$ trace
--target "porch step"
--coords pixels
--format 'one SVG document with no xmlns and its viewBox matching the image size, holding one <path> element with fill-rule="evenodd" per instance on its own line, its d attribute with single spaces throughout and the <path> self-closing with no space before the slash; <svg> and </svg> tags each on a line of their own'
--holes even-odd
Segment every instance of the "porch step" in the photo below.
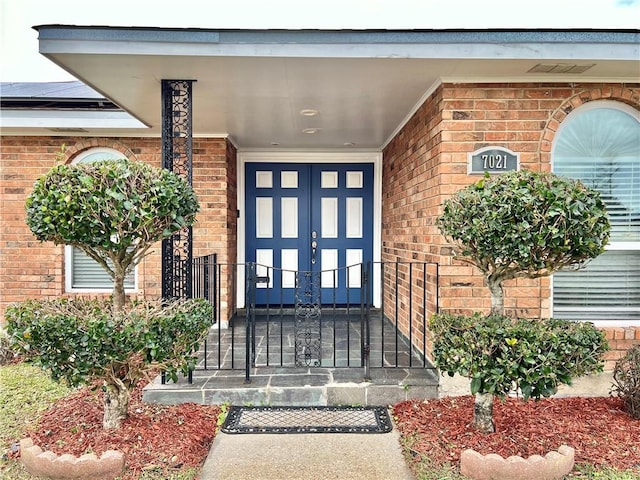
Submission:
<svg viewBox="0 0 640 480">
<path fill-rule="evenodd" d="M 186 379 L 181 379 L 176 383 L 168 382 L 163 385 L 158 377 L 144 389 L 143 400 L 150 403 L 173 404 L 190 402 L 211 405 L 226 404 L 240 406 L 289 406 L 388 405 L 414 398 L 438 398 L 438 378 L 436 370 L 431 368 L 371 368 L 371 381 L 363 380 L 364 369 L 358 368 L 295 368 L 257 367 L 251 373 L 251 384 L 244 383 L 244 371 L 234 370 L 194 371 L 193 383 L 189 384 Z"/>
</svg>

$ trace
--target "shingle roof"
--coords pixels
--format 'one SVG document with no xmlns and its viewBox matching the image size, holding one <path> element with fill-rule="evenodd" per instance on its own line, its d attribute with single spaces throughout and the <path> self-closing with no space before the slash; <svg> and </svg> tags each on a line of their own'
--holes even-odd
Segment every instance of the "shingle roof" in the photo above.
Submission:
<svg viewBox="0 0 640 480">
<path fill-rule="evenodd" d="M 64 82 L 0 82 L 0 97 L 7 99 L 11 98 L 15 99 L 19 98 L 23 99 L 27 99 L 31 98 L 36 99 L 44 98 L 51 99 L 104 99 L 104 96 L 79 81 L 68 81 Z"/>
</svg>

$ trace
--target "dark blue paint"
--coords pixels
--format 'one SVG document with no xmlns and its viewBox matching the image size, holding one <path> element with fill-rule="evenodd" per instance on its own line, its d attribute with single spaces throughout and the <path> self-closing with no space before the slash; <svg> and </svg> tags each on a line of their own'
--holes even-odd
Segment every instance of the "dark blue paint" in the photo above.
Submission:
<svg viewBox="0 0 640 480">
<path fill-rule="evenodd" d="M 281 273 L 278 269 L 281 265 L 281 249 L 297 249 L 299 254 L 298 261 L 298 269 L 302 271 L 319 271 L 321 263 L 320 249 L 338 249 L 339 254 L 338 261 L 338 289 L 322 289 L 322 303 L 340 304 L 360 304 L 360 291 L 352 288 L 348 293 L 346 287 L 346 263 L 346 249 L 363 249 L 363 262 L 373 261 L 373 164 L 294 164 L 248 163 L 245 168 L 246 188 L 245 198 L 246 212 L 246 248 L 245 257 L 247 262 L 255 262 L 257 249 L 271 249 L 273 253 L 273 261 L 276 268 L 270 271 L 273 282 L 273 288 L 258 288 L 256 292 L 256 304 L 291 305 L 295 303 L 293 289 L 281 289 Z M 321 200 L 323 196 L 338 198 L 338 238 L 332 239 L 321 238 Z M 346 202 L 348 197 L 363 197 L 363 238 L 351 239 L 346 237 Z M 298 197 L 298 238 L 281 238 L 281 201 L 282 197 Z M 256 238 L 256 197 L 271 197 L 273 201 L 273 238 Z M 346 171 L 363 171 L 363 189 L 347 189 L 345 183 Z M 298 171 L 298 189 L 282 189 L 280 184 L 282 171 Z M 323 171 L 338 171 L 339 181 L 337 189 L 321 189 L 321 176 Z M 272 171 L 272 189 L 256 188 L 256 171 Z M 311 231 L 317 231 L 317 260 L 315 264 L 311 263 Z"/>
</svg>

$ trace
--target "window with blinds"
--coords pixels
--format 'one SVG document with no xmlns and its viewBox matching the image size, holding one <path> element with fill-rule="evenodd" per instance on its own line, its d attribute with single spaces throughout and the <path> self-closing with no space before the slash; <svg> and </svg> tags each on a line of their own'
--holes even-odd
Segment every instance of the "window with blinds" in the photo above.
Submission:
<svg viewBox="0 0 640 480">
<path fill-rule="evenodd" d="M 612 227 L 610 242 L 606 252 L 592 261 L 583 270 L 557 272 L 553 278 L 553 316 L 572 320 L 611 321 L 622 324 L 640 320 L 640 117 L 636 112 L 612 102 L 595 102 L 571 113 L 558 133 L 553 152 L 554 172 L 561 175 L 578 179 L 599 191 L 606 205 Z"/>
<path fill-rule="evenodd" d="M 111 291 L 113 287 L 113 282 L 110 276 L 98 263 L 88 256 L 79 248 L 67 246 L 65 250 L 66 280 L 66 291 L 89 291 L 93 292 L 106 291 Z M 104 160 L 117 159 L 123 158 L 123 154 L 116 150 L 108 148 L 96 147 L 87 150 L 83 152 L 76 158 L 75 163 L 86 163 Z M 136 290 L 136 274 L 135 269 L 125 279 L 125 290 Z"/>
<path fill-rule="evenodd" d="M 80 249 L 72 246 L 69 250 L 69 255 L 71 255 L 71 285 L 72 289 L 83 289 L 96 290 L 109 289 L 113 288 L 113 281 L 107 272 L 99 264 Z M 133 271 L 125 277 L 125 289 L 135 289 L 135 273 Z"/>
</svg>

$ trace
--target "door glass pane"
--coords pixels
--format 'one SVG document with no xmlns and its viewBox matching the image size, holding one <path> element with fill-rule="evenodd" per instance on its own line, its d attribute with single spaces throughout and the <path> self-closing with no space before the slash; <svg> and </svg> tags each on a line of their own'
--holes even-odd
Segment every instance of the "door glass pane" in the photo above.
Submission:
<svg viewBox="0 0 640 480">
<path fill-rule="evenodd" d="M 322 223 L 321 221 L 322 228 L 321 232 L 322 238 L 338 238 L 338 198 L 322 198 L 321 205 L 321 215 Z"/>
<path fill-rule="evenodd" d="M 269 281 L 268 284 L 262 283 L 257 284 L 257 288 L 273 288 L 273 272 L 271 267 L 273 267 L 273 250 L 269 249 L 256 249 L 256 272 L 257 276 L 264 277 L 269 277 Z"/>
<path fill-rule="evenodd" d="M 295 197 L 283 197 L 281 200 L 281 238 L 298 238 L 298 199 Z"/>
<path fill-rule="evenodd" d="M 281 262 L 283 271 L 282 274 L 282 288 L 295 288 L 296 278 L 295 273 L 298 269 L 298 249 L 283 249 L 281 252 Z"/>
<path fill-rule="evenodd" d="M 363 188 L 363 172 L 359 171 L 355 171 L 353 172 L 346 172 L 346 188 Z"/>
<path fill-rule="evenodd" d="M 272 171 L 256 171 L 256 188 L 272 188 Z"/>
<path fill-rule="evenodd" d="M 323 249 L 321 252 L 321 267 L 322 271 L 321 276 L 321 284 L 322 288 L 330 288 L 337 287 L 337 280 L 336 278 L 337 274 L 336 270 L 338 266 L 338 250 L 334 249 Z"/>
<path fill-rule="evenodd" d="M 348 267 L 348 286 L 351 288 L 361 288 L 361 273 L 363 257 L 361 249 L 346 249 L 346 264 Z"/>
<path fill-rule="evenodd" d="M 256 197 L 256 238 L 273 238 L 273 202 L 271 197 Z"/>
<path fill-rule="evenodd" d="M 338 173 L 331 171 L 325 171 L 321 173 L 321 188 L 338 188 Z"/>
<path fill-rule="evenodd" d="M 346 198 L 346 234 L 347 238 L 362 238 L 363 234 L 362 228 L 363 224 L 362 218 L 363 208 L 362 198 Z"/>
<path fill-rule="evenodd" d="M 298 188 L 298 172 L 294 171 L 282 171 L 281 174 L 281 188 Z"/>
</svg>

